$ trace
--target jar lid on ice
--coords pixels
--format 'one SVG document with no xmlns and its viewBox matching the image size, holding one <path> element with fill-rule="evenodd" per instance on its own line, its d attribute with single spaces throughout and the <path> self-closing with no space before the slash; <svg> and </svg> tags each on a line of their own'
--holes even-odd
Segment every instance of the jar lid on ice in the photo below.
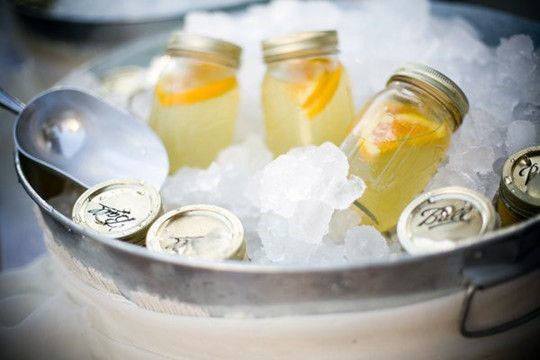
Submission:
<svg viewBox="0 0 540 360">
<path fill-rule="evenodd" d="M 73 221 L 99 234 L 136 243 L 143 242 L 147 229 L 160 214 L 162 205 L 160 194 L 153 187 L 141 181 L 121 179 L 108 181 L 98 184 L 88 189 L 79 197 L 74 206 L 72 214 Z"/>
<path fill-rule="evenodd" d="M 155 221 L 148 231 L 146 239 L 146 245 L 150 250 L 193 258 L 199 258 L 213 260 L 221 260 L 230 259 L 243 260 L 246 255 L 246 246 L 243 227 L 239 219 L 233 214 L 227 210 L 216 206 L 206 205 L 190 205 L 168 212 Z"/>
<path fill-rule="evenodd" d="M 540 146 L 534 146 L 522 150 L 510 156 L 506 161 L 503 167 L 502 177 L 499 192 L 499 199 L 505 204 L 509 211 L 521 218 L 529 218 L 540 212 Z"/>
<path fill-rule="evenodd" d="M 411 254 L 421 254 L 449 250 L 472 243 L 480 236 L 498 227 L 499 222 L 498 217 L 493 206 L 487 198 L 480 194 L 468 189 L 460 187 L 446 187 L 422 194 L 413 200 L 405 209 L 401 215 L 397 227 L 397 234 L 402 247 Z"/>
</svg>

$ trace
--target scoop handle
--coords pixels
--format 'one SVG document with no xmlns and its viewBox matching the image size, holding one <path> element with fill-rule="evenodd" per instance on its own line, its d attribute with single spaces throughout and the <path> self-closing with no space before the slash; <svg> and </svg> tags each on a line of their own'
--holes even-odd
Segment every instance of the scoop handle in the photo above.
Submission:
<svg viewBox="0 0 540 360">
<path fill-rule="evenodd" d="M 5 90 L 0 87 L 0 107 L 1 107 L 11 112 L 16 115 L 20 114 L 24 108 L 25 104 L 5 91 Z"/>
</svg>

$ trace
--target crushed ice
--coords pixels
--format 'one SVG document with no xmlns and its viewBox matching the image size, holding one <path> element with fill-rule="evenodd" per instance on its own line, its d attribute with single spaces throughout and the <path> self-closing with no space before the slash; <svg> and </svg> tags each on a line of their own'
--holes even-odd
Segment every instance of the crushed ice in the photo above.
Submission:
<svg viewBox="0 0 540 360">
<path fill-rule="evenodd" d="M 383 88 L 387 77 L 401 64 L 412 61 L 423 62 L 438 69 L 456 81 L 469 97 L 470 110 L 462 125 L 454 135 L 447 159 L 429 185 L 428 189 L 451 185 L 466 186 L 492 197 L 497 189 L 499 178 L 498 172 L 503 160 L 514 151 L 540 142 L 540 53 L 527 35 L 517 35 L 501 40 L 499 46 L 492 48 L 484 44 L 472 26 L 459 17 L 439 18 L 430 14 L 430 3 L 426 0 L 373 0 L 360 2 L 336 4 L 324 1 L 275 1 L 269 4 L 252 6 L 242 13 L 198 12 L 186 16 L 184 30 L 234 41 L 244 47 L 243 62 L 239 75 L 242 92 L 241 106 L 237 129 L 237 139 L 242 142 L 225 150 L 207 170 L 183 168 L 169 179 L 162 192 L 168 207 L 200 202 L 224 206 L 237 214 L 245 225 L 250 255 L 255 262 L 293 262 L 332 263 L 382 258 L 395 251 L 396 246 L 386 246 L 384 238 L 371 227 L 358 226 L 354 211 L 348 208 L 353 198 L 363 190 L 362 182 L 357 179 L 346 180 L 347 164 L 337 148 L 329 144 L 295 150 L 272 161 L 269 153 L 260 138 L 263 130 L 259 88 L 264 71 L 260 49 L 260 39 L 295 31 L 337 29 L 339 33 L 341 56 L 350 76 L 357 108 L 372 94 Z M 67 81 L 71 84 L 88 87 L 123 105 L 127 105 L 127 98 L 101 90 L 95 79 L 78 76 Z M 151 88 L 161 63 L 158 59 L 147 72 L 147 88 Z M 144 105 L 152 96 L 147 96 L 137 103 L 138 112 L 144 113 Z"/>
<path fill-rule="evenodd" d="M 162 190 L 166 208 L 171 209 L 187 204 L 200 203 L 212 204 L 228 208 L 240 218 L 245 228 L 249 254 L 253 261 L 291 263 L 308 262 L 321 256 L 317 251 L 320 246 L 343 247 L 347 230 L 358 224 L 358 215 L 348 209 L 364 190 L 365 186 L 362 180 L 356 177 L 348 177 L 349 167 L 347 159 L 338 147 L 330 143 L 293 149 L 271 161 L 271 156 L 260 137 L 251 136 L 241 143 L 224 150 L 210 167 L 205 169 L 182 168 L 168 179 Z M 342 249 L 332 260 L 341 262 L 345 255 Z"/>
</svg>

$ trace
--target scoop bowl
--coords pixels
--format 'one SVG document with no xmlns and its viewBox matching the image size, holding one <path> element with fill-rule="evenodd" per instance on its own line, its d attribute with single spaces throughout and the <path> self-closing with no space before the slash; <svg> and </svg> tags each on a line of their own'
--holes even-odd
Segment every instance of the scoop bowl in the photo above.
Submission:
<svg viewBox="0 0 540 360">
<path fill-rule="evenodd" d="M 37 96 L 26 106 L 0 88 L 0 104 L 18 116 L 14 129 L 14 139 L 17 150 L 30 159 L 87 188 L 104 181 L 120 178 L 140 179 L 159 189 L 163 183 L 168 173 L 168 158 L 164 147 L 160 139 L 147 125 L 126 112 L 113 106 L 108 103 L 80 90 L 69 88 L 60 88 L 47 91 Z"/>
</svg>

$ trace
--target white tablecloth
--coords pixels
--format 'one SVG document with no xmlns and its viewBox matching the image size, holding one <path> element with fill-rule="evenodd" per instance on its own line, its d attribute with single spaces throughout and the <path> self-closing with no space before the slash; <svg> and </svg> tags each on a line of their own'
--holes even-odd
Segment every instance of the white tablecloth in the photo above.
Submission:
<svg viewBox="0 0 540 360">
<path fill-rule="evenodd" d="M 511 356 L 531 354 L 538 349 L 538 336 L 540 332 L 540 319 L 503 334 L 474 340 L 463 338 L 457 330 L 457 320 L 464 294 L 459 293 L 422 303 L 397 308 L 349 314 L 336 314 L 258 319 L 197 317 L 172 315 L 145 310 L 119 296 L 99 291 L 76 279 L 47 255 L 20 269 L 0 273 L 0 337 L 2 344 L 3 359 L 204 359 L 383 359 L 484 358 L 507 358 Z M 523 283 L 516 286 L 527 286 Z"/>
</svg>

